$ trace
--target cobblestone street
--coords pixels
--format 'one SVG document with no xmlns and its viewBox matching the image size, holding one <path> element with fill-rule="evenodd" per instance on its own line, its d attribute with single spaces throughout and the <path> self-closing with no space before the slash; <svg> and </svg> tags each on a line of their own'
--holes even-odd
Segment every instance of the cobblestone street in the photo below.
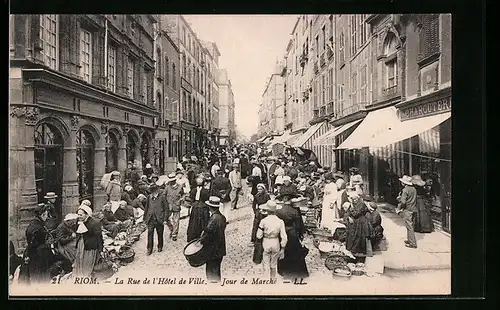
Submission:
<svg viewBox="0 0 500 310">
<path fill-rule="evenodd" d="M 174 242 L 168 238 L 168 228 L 166 228 L 165 235 L 165 244 L 163 252 L 159 253 L 155 250 L 150 256 L 146 256 L 147 231 L 143 233 L 140 240 L 133 245 L 136 255 L 134 262 L 126 266 L 121 267 L 116 276 L 122 278 L 139 273 L 150 272 L 154 273 L 159 272 L 165 277 L 169 277 L 180 274 L 184 276 L 205 278 L 205 267 L 194 268 L 189 265 L 183 254 L 183 249 L 186 244 L 186 233 L 189 218 L 181 219 L 178 240 Z M 240 201 L 239 206 L 237 210 L 231 211 L 228 225 L 226 229 L 226 240 L 227 254 L 224 258 L 222 264 L 222 276 L 240 277 L 245 276 L 252 277 L 256 277 L 262 272 L 261 265 L 257 265 L 252 262 L 252 257 L 254 248 L 250 244 L 250 237 L 253 220 L 253 213 L 250 203 L 245 194 Z M 311 275 L 319 273 L 324 273 L 328 271 L 324 265 L 323 261 L 319 259 L 319 252 L 312 246 L 312 240 L 306 239 L 307 245 L 311 251 L 307 258 L 307 264 Z"/>
<path fill-rule="evenodd" d="M 125 281 L 129 279 L 160 278 L 170 279 L 166 286 L 167 290 L 158 292 L 156 286 L 140 285 L 135 287 L 137 294 L 199 295 L 236 294 L 244 295 L 253 294 L 318 295 L 410 294 L 448 294 L 450 290 L 450 270 L 426 270 L 404 272 L 385 269 L 384 274 L 371 277 L 365 276 L 353 276 L 349 279 L 333 278 L 332 273 L 326 268 L 318 250 L 312 245 L 312 237 L 306 236 L 305 241 L 307 246 L 310 250 L 306 260 L 310 276 L 306 281 L 307 285 L 284 284 L 278 279 L 278 285 L 240 285 L 240 281 L 244 278 L 251 282 L 253 278 L 262 277 L 261 265 L 257 265 L 252 262 L 253 248 L 249 244 L 253 214 L 250 203 L 245 195 L 241 202 L 240 207 L 230 213 L 230 222 L 226 229 L 226 239 L 227 253 L 222 262 L 222 278 L 236 280 L 235 285 L 213 286 L 187 285 L 181 286 L 177 285 L 180 278 L 188 279 L 205 279 L 205 266 L 194 268 L 189 265 L 182 252 L 186 242 L 187 218 L 181 220 L 179 238 L 175 243 L 166 237 L 164 251 L 160 253 L 154 251 L 152 255 L 146 257 L 146 232 L 142 235 L 140 240 L 135 244 L 136 258 L 131 264 L 122 267 L 108 282 L 112 284 L 117 278 Z M 164 236 L 168 236 L 167 230 Z"/>
</svg>

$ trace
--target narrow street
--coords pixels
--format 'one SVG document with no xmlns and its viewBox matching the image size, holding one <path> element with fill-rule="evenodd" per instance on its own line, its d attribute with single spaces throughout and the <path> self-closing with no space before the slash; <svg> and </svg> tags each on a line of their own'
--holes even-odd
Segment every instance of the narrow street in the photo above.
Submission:
<svg viewBox="0 0 500 310">
<path fill-rule="evenodd" d="M 249 202 L 244 195 L 241 204 L 238 209 L 231 212 L 230 222 L 226 229 L 226 238 L 227 254 L 222 261 L 222 277 L 236 281 L 232 285 L 191 285 L 198 281 L 205 281 L 205 266 L 194 268 L 189 265 L 182 252 L 185 245 L 188 218 L 181 219 L 179 239 L 175 242 L 166 239 L 164 251 L 160 253 L 154 251 L 152 255 L 146 257 L 146 250 L 147 232 L 143 233 L 140 240 L 133 245 L 136 255 L 134 262 L 121 268 L 112 278 L 107 281 L 110 285 L 115 284 L 117 278 L 127 283 L 128 279 L 165 278 L 163 286 L 172 295 L 200 295 L 235 294 L 250 295 L 254 294 L 333 295 L 397 294 L 448 294 L 451 290 L 450 280 L 451 274 L 450 270 L 419 271 L 409 272 L 386 270 L 383 275 L 371 277 L 365 276 L 353 276 L 349 279 L 339 278 L 334 278 L 331 273 L 324 265 L 324 259 L 319 258 L 319 251 L 313 246 L 311 236 L 306 236 L 306 244 L 310 251 L 306 259 L 310 277 L 304 280 L 305 285 L 284 284 L 280 279 L 276 285 L 249 285 L 254 278 L 266 279 L 261 274 L 261 265 L 257 265 L 252 262 L 253 248 L 249 245 L 253 213 Z M 165 294 L 165 290 L 158 291 L 155 285 L 135 285 L 134 293 L 158 295 Z M 193 281 L 184 285 L 178 285 L 181 278 Z M 250 280 L 247 285 L 239 284 L 243 278 Z M 164 236 L 169 236 L 167 230 Z"/>
</svg>

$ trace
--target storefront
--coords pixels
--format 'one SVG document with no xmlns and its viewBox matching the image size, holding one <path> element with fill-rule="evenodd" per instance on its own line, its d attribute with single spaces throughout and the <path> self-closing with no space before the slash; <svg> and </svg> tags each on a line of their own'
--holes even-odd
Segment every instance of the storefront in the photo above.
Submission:
<svg viewBox="0 0 500 310">
<path fill-rule="evenodd" d="M 314 124 L 310 127 L 298 138 L 292 143 L 292 147 L 302 147 L 311 150 L 315 153 L 318 158 L 318 162 L 323 166 L 327 166 L 332 167 L 334 160 L 333 146 L 322 145 L 318 145 L 313 142 L 318 138 L 323 135 L 333 127 L 326 121 L 321 121 L 321 122 Z"/>
<path fill-rule="evenodd" d="M 426 96 L 403 102 L 394 107 L 390 107 L 371 112 L 367 116 L 351 136 L 338 147 L 338 149 L 361 150 L 361 161 L 367 158 L 367 172 L 372 171 L 372 176 L 367 175 L 368 182 L 374 184 L 370 189 L 370 193 L 383 200 L 392 204 L 396 204 L 395 198 L 400 189 L 398 178 L 404 175 L 410 175 L 420 174 L 426 181 L 432 197 L 432 215 L 445 231 L 451 231 L 451 89 L 447 88 Z"/>
</svg>

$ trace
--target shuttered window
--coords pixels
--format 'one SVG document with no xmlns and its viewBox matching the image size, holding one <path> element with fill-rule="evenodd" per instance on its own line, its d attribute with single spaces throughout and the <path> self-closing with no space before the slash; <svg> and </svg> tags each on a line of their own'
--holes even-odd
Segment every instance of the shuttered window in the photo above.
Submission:
<svg viewBox="0 0 500 310">
<path fill-rule="evenodd" d="M 423 14 L 420 19 L 422 28 L 419 35 L 419 61 L 423 60 L 427 58 L 435 55 L 439 53 L 440 46 L 439 41 L 439 14 Z"/>
</svg>

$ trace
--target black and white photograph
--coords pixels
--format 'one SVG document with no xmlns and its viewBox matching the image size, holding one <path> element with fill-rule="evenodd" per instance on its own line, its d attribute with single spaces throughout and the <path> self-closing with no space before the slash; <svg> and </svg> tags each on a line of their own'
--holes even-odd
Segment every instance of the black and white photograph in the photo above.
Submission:
<svg viewBox="0 0 500 310">
<path fill-rule="evenodd" d="M 226 15 L 118 14 L 9 14 L 8 212 L 9 296 L 251 296 L 450 295 L 452 267 L 452 13 L 413 14 L 392 14 Z"/>
</svg>

